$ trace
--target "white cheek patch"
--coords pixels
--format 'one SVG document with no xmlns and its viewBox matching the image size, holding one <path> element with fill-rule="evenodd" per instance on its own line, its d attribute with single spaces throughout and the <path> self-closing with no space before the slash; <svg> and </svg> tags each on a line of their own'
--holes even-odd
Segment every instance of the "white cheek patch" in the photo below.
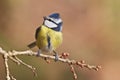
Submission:
<svg viewBox="0 0 120 80">
<path fill-rule="evenodd" d="M 54 23 L 50 21 L 46 20 L 45 20 L 44 24 L 48 27 L 50 28 L 54 28 L 58 26 Z"/>
</svg>

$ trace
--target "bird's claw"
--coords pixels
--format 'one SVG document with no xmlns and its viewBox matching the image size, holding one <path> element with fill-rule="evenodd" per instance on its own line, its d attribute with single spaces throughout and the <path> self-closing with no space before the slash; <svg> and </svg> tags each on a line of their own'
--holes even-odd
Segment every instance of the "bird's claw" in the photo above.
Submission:
<svg viewBox="0 0 120 80">
<path fill-rule="evenodd" d="M 55 62 L 59 60 L 59 57 L 57 53 L 53 56 L 55 56 Z"/>
<path fill-rule="evenodd" d="M 38 57 L 39 57 L 41 53 L 41 49 L 40 51 L 39 49 L 36 55 Z"/>
</svg>

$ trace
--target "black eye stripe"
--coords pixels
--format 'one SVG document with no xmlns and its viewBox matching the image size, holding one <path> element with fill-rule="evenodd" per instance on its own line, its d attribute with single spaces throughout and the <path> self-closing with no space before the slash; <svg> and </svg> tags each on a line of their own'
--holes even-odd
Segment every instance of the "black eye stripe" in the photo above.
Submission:
<svg viewBox="0 0 120 80">
<path fill-rule="evenodd" d="M 47 20 L 52 21 L 51 19 L 47 19 Z"/>
<path fill-rule="evenodd" d="M 47 20 L 54 23 L 54 24 L 59 25 L 57 23 L 50 19 L 45 19 Z"/>
<path fill-rule="evenodd" d="M 50 18 L 44 17 L 43 16 L 44 20 L 52 21 Z"/>
</svg>

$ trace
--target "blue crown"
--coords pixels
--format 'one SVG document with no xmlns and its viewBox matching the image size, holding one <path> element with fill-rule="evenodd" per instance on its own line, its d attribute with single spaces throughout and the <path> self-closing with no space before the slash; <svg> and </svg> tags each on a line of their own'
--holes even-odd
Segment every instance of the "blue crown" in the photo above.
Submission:
<svg viewBox="0 0 120 80">
<path fill-rule="evenodd" d="M 59 13 L 54 13 L 48 16 L 51 18 L 58 19 L 60 18 L 60 17 Z"/>
<path fill-rule="evenodd" d="M 56 31 L 62 31 L 62 26 L 63 22 L 62 21 L 60 17 L 60 14 L 58 13 L 52 13 L 54 14 L 50 14 L 48 17 L 44 17 L 44 21 L 47 20 L 57 25 L 57 27 L 50 28 Z M 47 24 L 46 25 L 43 21 L 43 24 L 47 26 L 48 27 L 49 27 L 47 22 Z M 56 20 L 54 22 L 54 19 L 58 19 Z M 60 22 L 55 22 L 58 21 Z M 61 21 L 59 21 L 60 19 Z M 53 19 L 50 19 L 51 18 Z"/>
</svg>

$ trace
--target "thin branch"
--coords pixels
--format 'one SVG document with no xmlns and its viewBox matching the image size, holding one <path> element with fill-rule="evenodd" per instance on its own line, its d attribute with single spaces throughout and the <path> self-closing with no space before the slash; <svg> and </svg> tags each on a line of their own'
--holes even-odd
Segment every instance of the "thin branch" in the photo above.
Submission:
<svg viewBox="0 0 120 80">
<path fill-rule="evenodd" d="M 11 60 L 19 65 L 21 64 L 27 67 L 33 71 L 31 72 L 35 73 L 33 74 L 36 75 L 35 68 L 30 65 L 27 64 L 17 57 L 17 55 L 25 55 L 36 56 L 37 54 L 37 52 L 34 52 L 30 50 L 21 51 L 17 51 L 13 50 L 14 51 L 8 51 L 8 52 L 4 50 L 0 47 L 0 54 L 4 56 L 4 60 L 6 72 L 6 79 L 9 80 L 17 80 L 11 75 L 10 74 L 8 63 L 8 58 L 12 59 Z M 75 79 L 77 79 L 77 75 L 75 71 L 73 66 L 75 65 L 80 67 L 83 68 L 84 67 L 91 70 L 92 69 L 97 71 L 102 67 L 98 66 L 95 66 L 87 64 L 86 65 L 84 61 L 81 61 L 71 60 L 68 58 L 69 54 L 70 53 L 63 53 L 59 56 L 58 61 L 69 64 L 71 69 L 72 74 L 73 72 L 74 78 Z M 50 59 L 55 60 L 55 56 L 51 55 L 41 54 L 38 56 L 42 58 L 48 63 L 50 63 L 50 60 L 47 59 Z"/>
<path fill-rule="evenodd" d="M 10 76 L 9 68 L 8 63 L 8 58 L 6 57 L 9 57 L 5 54 L 4 56 L 4 60 L 6 72 L 6 79 L 9 80 L 11 79 Z"/>
<path fill-rule="evenodd" d="M 14 62 L 18 64 L 16 65 L 21 65 L 19 64 L 21 63 L 12 56 L 8 57 Z"/>
<path fill-rule="evenodd" d="M 32 66 L 27 64 L 21 60 L 16 56 L 14 56 L 16 60 L 22 64 L 23 65 L 29 68 L 30 69 L 31 69 L 34 74 L 34 76 L 37 76 L 37 73 L 35 71 L 36 69 Z"/>
<path fill-rule="evenodd" d="M 77 75 L 73 66 L 73 65 L 70 64 L 70 68 L 72 73 L 73 73 L 73 76 L 75 80 L 77 79 Z"/>
</svg>

